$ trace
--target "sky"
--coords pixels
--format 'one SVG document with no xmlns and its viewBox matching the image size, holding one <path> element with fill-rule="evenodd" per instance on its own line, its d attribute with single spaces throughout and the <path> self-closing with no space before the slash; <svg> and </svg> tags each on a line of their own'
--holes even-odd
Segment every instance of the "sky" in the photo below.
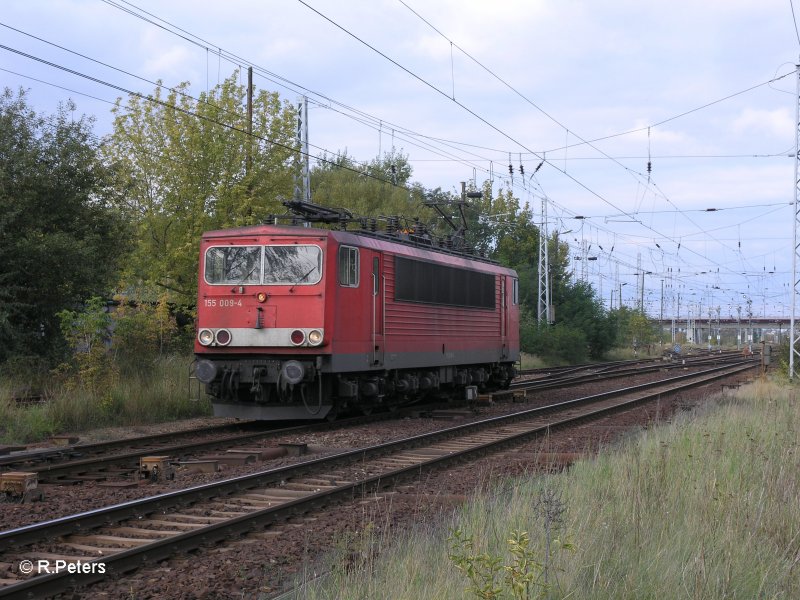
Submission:
<svg viewBox="0 0 800 600">
<path fill-rule="evenodd" d="M 353 160 L 367 162 L 394 148 L 408 156 L 415 180 L 427 187 L 458 191 L 461 181 L 492 182 L 493 192 L 508 188 L 534 211 L 536 220 L 569 244 L 575 276 L 588 278 L 607 307 L 643 305 L 652 316 L 677 319 L 717 317 L 789 317 L 794 293 L 792 276 L 797 88 L 800 0 L 652 0 L 585 0 L 282 0 L 244 1 L 4 0 L 0 14 L 0 80 L 4 87 L 27 88 L 30 105 L 42 113 L 54 112 L 60 102 L 73 99 L 78 114 L 94 115 L 97 135 L 110 133 L 112 105 L 125 89 L 148 95 L 160 79 L 167 87 L 188 80 L 195 95 L 252 64 L 256 88 L 276 91 L 292 103 L 305 94 L 309 103 L 309 139 L 313 156 L 346 151 Z"/>
</svg>

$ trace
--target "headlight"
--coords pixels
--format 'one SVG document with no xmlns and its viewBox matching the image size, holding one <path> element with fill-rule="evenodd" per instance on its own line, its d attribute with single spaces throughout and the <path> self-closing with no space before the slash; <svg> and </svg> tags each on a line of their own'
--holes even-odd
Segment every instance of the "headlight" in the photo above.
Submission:
<svg viewBox="0 0 800 600">
<path fill-rule="evenodd" d="M 281 371 L 281 376 L 284 380 L 293 385 L 300 383 L 303 379 L 305 375 L 305 369 L 302 363 L 295 360 L 290 360 L 283 364 Z"/>
<path fill-rule="evenodd" d="M 317 346 L 322 343 L 323 338 L 323 334 L 318 330 L 313 330 L 309 332 L 308 337 L 309 343 L 313 346 Z"/>
<path fill-rule="evenodd" d="M 213 362 L 206 360 L 200 360 L 196 365 L 195 370 L 195 374 L 198 380 L 205 384 L 209 384 L 216 378 L 218 371 L 217 367 Z"/>
<path fill-rule="evenodd" d="M 305 340 L 305 335 L 303 331 L 298 329 L 293 331 L 290 336 L 291 343 L 297 346 L 301 345 Z"/>
<path fill-rule="evenodd" d="M 201 329 L 198 334 L 198 340 L 202 346 L 209 346 L 213 342 L 214 338 L 214 334 L 211 330 L 207 329 Z"/>
<path fill-rule="evenodd" d="M 219 329 L 216 334 L 216 340 L 218 345 L 225 346 L 230 343 L 232 337 L 230 332 L 226 329 Z"/>
</svg>

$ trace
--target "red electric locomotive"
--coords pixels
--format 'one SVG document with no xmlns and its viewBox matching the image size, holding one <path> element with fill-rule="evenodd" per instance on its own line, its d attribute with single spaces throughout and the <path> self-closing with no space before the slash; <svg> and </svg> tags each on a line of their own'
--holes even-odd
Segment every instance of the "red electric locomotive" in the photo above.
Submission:
<svg viewBox="0 0 800 600">
<path fill-rule="evenodd" d="M 464 394 L 467 385 L 489 390 L 508 386 L 514 375 L 514 364 L 519 358 L 518 274 L 487 260 L 437 246 L 427 236 L 390 232 L 330 230 L 297 226 L 262 225 L 205 233 L 201 240 L 198 297 L 198 331 L 195 343 L 195 373 L 213 399 L 214 415 L 266 420 L 331 418 L 346 408 L 368 412 L 374 408 L 396 406 L 425 394 Z"/>
</svg>

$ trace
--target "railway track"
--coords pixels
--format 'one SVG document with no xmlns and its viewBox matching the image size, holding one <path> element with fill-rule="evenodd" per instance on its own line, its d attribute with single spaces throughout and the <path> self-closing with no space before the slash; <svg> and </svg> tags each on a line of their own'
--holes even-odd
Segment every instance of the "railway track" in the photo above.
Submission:
<svg viewBox="0 0 800 600">
<path fill-rule="evenodd" d="M 138 473 L 140 458 L 151 456 L 169 456 L 171 460 L 187 460 L 202 453 L 223 451 L 287 434 L 326 430 L 396 417 L 396 413 L 355 417 L 336 421 L 277 428 L 255 422 L 218 426 L 170 434 L 161 434 L 93 444 L 78 445 L 45 451 L 0 457 L 0 471 L 21 471 L 37 474 L 41 483 L 67 484 L 108 479 L 130 478 Z M 588 365 L 563 370 L 548 377 L 514 382 L 508 392 L 495 392 L 495 398 L 547 389 L 559 388 L 688 367 L 699 368 L 706 365 L 739 360 L 741 356 L 737 354 L 694 357 L 682 363 L 651 360 L 641 361 L 621 361 Z M 441 408 L 448 405 L 434 405 L 428 409 Z"/>
<path fill-rule="evenodd" d="M 102 455 L 123 450 L 150 450 L 172 444 L 181 439 L 195 439 L 206 436 L 226 436 L 253 429 L 263 429 L 263 425 L 250 421 L 216 425 L 188 430 L 91 443 L 79 443 L 33 450 L 21 449 L 0 456 L 0 470 L 15 470 L 21 467 L 32 468 L 37 466 Z"/>
<path fill-rule="evenodd" d="M 737 362 L 743 360 L 739 353 L 725 353 L 709 356 L 699 356 L 668 362 L 662 360 L 632 361 L 621 361 L 613 363 L 603 363 L 592 365 L 584 365 L 578 368 L 553 373 L 549 376 L 526 380 L 515 381 L 510 387 L 510 391 L 525 390 L 530 391 L 556 388 L 579 385 L 590 382 L 635 376 L 662 371 L 681 370 L 687 368 L 701 368 L 706 366 Z"/>
<path fill-rule="evenodd" d="M 757 366 L 754 361 L 714 366 L 702 371 L 537 408 L 349 452 L 118 505 L 0 533 L 0 564 L 11 565 L 31 561 L 63 561 L 64 565 L 84 565 L 79 573 L 60 572 L 0 581 L 0 597 L 41 597 L 131 570 L 139 566 L 254 531 L 333 502 L 349 500 L 393 486 L 397 482 L 454 461 L 462 461 L 521 442 L 548 431 L 625 410 L 663 395 L 735 375 Z"/>
</svg>

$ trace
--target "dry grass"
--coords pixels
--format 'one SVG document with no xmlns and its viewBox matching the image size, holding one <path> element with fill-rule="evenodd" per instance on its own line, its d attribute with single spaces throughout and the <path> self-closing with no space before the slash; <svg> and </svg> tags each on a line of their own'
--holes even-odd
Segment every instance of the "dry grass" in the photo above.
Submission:
<svg viewBox="0 0 800 600">
<path fill-rule="evenodd" d="M 526 597 L 615 599 L 666 598 L 800 598 L 800 409 L 795 388 L 761 381 L 713 404 L 702 414 L 691 415 L 627 441 L 621 449 L 576 464 L 568 474 L 511 481 L 491 494 L 483 494 L 467 504 L 451 522 L 439 527 L 418 528 L 399 544 L 388 535 L 365 537 L 362 544 L 368 550 L 361 570 L 333 568 L 327 577 L 303 588 L 303 598 L 469 598 L 478 596 L 466 590 L 468 581 L 448 558 L 448 531 L 455 526 L 474 536 L 481 550 L 508 563 L 507 539 L 515 529 L 530 532 L 539 562 L 548 562 L 548 588 L 532 587 Z M 559 494 L 565 509 L 560 527 L 541 505 L 547 492 Z M 545 559 L 546 526 L 552 531 L 550 559 Z M 565 542 L 574 543 L 574 550 L 566 550 Z"/>
<path fill-rule="evenodd" d="M 0 440 L 7 443 L 33 442 L 42 440 L 55 433 L 76 433 L 99 427 L 137 425 L 210 414 L 210 404 L 204 400 L 196 402 L 190 400 L 188 373 L 191 357 L 164 357 L 149 370 L 113 379 L 108 387 L 96 390 L 74 385 L 60 385 L 47 390 L 47 401 L 41 404 L 20 407 L 13 399 L 14 389 L 10 384 L 0 385 Z"/>
</svg>

